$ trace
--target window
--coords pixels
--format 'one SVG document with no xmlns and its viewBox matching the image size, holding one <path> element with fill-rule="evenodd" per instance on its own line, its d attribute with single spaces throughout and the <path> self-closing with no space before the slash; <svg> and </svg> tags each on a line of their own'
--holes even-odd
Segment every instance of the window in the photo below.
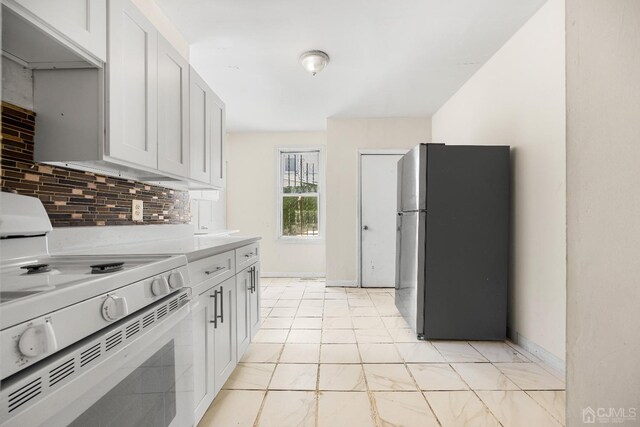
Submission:
<svg viewBox="0 0 640 427">
<path fill-rule="evenodd" d="M 320 239 L 322 235 L 322 205 L 321 201 L 322 181 L 322 152 L 320 148 L 308 148 L 306 149 L 278 149 L 278 192 L 279 218 L 278 237 L 282 239 L 301 239 L 305 240 Z"/>
</svg>

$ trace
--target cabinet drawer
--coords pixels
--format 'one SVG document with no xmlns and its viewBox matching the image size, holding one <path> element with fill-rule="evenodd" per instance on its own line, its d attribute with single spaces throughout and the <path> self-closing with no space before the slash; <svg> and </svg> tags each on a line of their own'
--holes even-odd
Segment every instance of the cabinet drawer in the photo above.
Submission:
<svg viewBox="0 0 640 427">
<path fill-rule="evenodd" d="M 205 281 L 209 281 L 207 286 L 213 286 L 235 275 L 236 270 L 235 265 L 235 259 L 233 250 L 221 254 L 205 258 L 192 262 L 188 263 L 190 278 L 194 287 Z"/>
<path fill-rule="evenodd" d="M 246 267 L 251 265 L 259 260 L 259 243 L 254 243 L 237 249 L 236 248 L 235 253 L 236 267 L 238 271 L 242 270 Z"/>
</svg>

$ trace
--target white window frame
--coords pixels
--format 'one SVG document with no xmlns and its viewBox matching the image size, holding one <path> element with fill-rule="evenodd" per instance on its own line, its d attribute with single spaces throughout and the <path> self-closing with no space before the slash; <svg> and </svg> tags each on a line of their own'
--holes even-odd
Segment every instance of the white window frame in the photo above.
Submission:
<svg viewBox="0 0 640 427">
<path fill-rule="evenodd" d="M 315 146 L 292 146 L 276 147 L 275 151 L 276 181 L 276 201 L 275 205 L 276 217 L 275 237 L 278 242 L 285 243 L 323 243 L 325 238 L 325 196 L 324 192 L 325 186 L 325 157 L 324 146 L 319 145 Z M 282 199 L 284 196 L 282 185 L 283 181 L 283 168 L 281 162 L 282 153 L 303 153 L 305 152 L 319 152 L 319 175 L 317 196 L 318 200 L 318 235 L 314 236 L 283 236 L 282 231 L 283 208 Z M 314 195 L 317 193 L 300 193 L 299 196 Z"/>
</svg>

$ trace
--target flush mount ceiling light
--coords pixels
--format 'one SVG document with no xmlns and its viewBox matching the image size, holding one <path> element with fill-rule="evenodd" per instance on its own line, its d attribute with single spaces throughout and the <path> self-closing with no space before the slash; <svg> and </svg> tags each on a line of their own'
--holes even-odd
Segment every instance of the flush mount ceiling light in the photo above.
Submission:
<svg viewBox="0 0 640 427">
<path fill-rule="evenodd" d="M 314 76 L 325 68 L 329 61 L 330 60 L 329 55 L 322 51 L 318 50 L 312 50 L 303 53 L 300 57 L 299 60 L 302 66 L 309 72 Z"/>
</svg>

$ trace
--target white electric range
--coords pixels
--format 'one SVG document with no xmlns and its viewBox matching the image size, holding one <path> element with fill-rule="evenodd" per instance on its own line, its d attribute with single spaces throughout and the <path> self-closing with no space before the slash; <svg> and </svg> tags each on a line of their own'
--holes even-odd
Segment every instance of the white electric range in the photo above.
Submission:
<svg viewBox="0 0 640 427">
<path fill-rule="evenodd" d="M 52 227 L 39 199 L 1 192 L 0 244 L 0 425 L 82 425 L 119 417 L 121 426 L 144 424 L 153 419 L 153 425 L 179 426 L 192 424 L 193 412 L 189 387 L 192 363 L 189 301 L 190 295 L 188 271 L 184 255 L 83 255 L 51 256 L 47 254 L 46 236 Z M 165 378 L 163 390 L 144 388 L 159 375 Z"/>
</svg>

